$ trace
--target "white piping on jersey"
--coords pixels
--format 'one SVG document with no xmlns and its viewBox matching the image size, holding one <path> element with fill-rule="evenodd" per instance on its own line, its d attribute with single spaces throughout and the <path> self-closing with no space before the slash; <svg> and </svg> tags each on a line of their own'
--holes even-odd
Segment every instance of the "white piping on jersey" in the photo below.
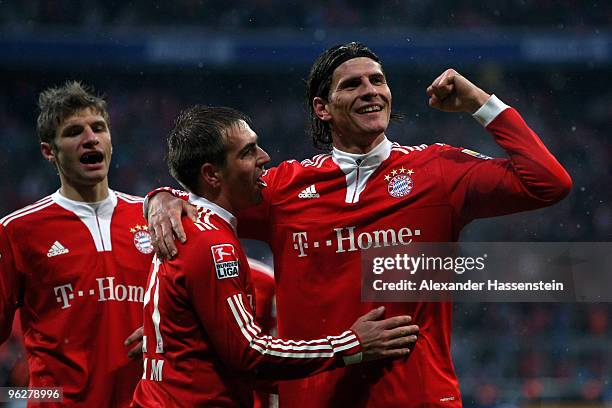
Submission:
<svg viewBox="0 0 612 408">
<path fill-rule="evenodd" d="M 210 230 L 218 230 L 217 226 L 214 225 L 210 220 L 210 215 L 214 214 L 212 210 L 208 209 L 204 209 L 204 218 L 202 221 L 198 220 L 193 223 L 197 226 L 196 227 L 201 230 L 199 231 Z"/>
<path fill-rule="evenodd" d="M 238 325 L 243 335 L 249 343 L 249 347 L 263 354 L 281 357 L 300 358 L 319 358 L 323 357 L 328 358 L 341 351 L 352 348 L 359 345 L 359 341 L 351 331 L 347 331 L 339 336 L 331 336 L 324 339 L 294 341 L 288 340 L 276 339 L 266 335 L 261 335 L 261 329 L 255 322 L 252 315 L 245 307 L 243 301 L 242 294 L 236 294 L 227 298 L 227 302 Z"/>
<path fill-rule="evenodd" d="M 369 179 L 372 174 L 380 165 L 385 160 L 389 157 L 392 149 L 392 143 L 385 137 L 381 143 L 369 152 L 365 154 L 358 154 L 343 152 L 334 147 L 332 155 L 334 161 L 346 175 L 346 183 L 347 187 L 345 199 L 345 202 L 350 204 L 357 203 L 361 194 L 365 188 Z"/>
<path fill-rule="evenodd" d="M 306 159 L 300 162 L 300 164 L 304 167 L 310 167 L 321 168 L 321 167 L 325 161 L 331 157 L 329 154 L 318 154 L 320 155 L 316 155 L 311 159 Z"/>
<path fill-rule="evenodd" d="M 16 219 L 38 211 L 50 206 L 53 205 L 53 201 L 52 196 L 48 196 L 35 203 L 18 210 L 6 216 L 0 220 L 1 224 L 6 227 L 9 223 Z"/>
<path fill-rule="evenodd" d="M 218 205 L 204 198 L 192 193 L 189 193 L 189 197 L 188 199 L 190 203 L 203 208 L 207 209 L 205 216 L 204 222 L 216 229 L 216 227 L 210 223 L 209 218 L 211 213 L 215 213 L 225 221 L 232 226 L 234 232 L 236 232 L 237 224 L 237 220 L 235 216 L 225 209 Z"/>
<path fill-rule="evenodd" d="M 114 191 L 109 189 L 107 198 L 101 201 L 93 203 L 83 202 L 72 200 L 62 196 L 58 190 L 52 196 L 54 202 L 63 208 L 74 213 L 87 227 L 95 244 L 97 252 L 103 252 L 112 250 L 111 234 L 110 230 L 112 217 L 118 198 Z"/>
<path fill-rule="evenodd" d="M 116 195 L 120 198 L 129 203 L 137 204 L 138 203 L 142 203 L 144 202 L 144 198 L 127 194 L 125 193 L 115 191 Z"/>
<path fill-rule="evenodd" d="M 428 147 L 428 145 L 427 144 L 423 144 L 415 146 L 403 146 L 393 141 L 392 146 L 392 151 L 397 151 L 401 152 L 405 154 L 409 154 L 411 152 L 418 151 L 422 151 Z"/>
</svg>

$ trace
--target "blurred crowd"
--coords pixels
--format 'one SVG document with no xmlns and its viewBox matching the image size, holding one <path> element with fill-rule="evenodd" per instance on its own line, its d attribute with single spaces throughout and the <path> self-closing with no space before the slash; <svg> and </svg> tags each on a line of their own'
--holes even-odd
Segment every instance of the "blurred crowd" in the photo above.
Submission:
<svg viewBox="0 0 612 408">
<path fill-rule="evenodd" d="M 234 106 L 250 115 L 261 143 L 276 164 L 287 158 L 305 159 L 321 152 L 312 147 L 307 131 L 304 95 L 306 70 L 271 68 L 249 72 L 241 67 L 104 70 L 77 71 L 69 76 L 60 70 L 37 67 L 19 71 L 0 67 L 0 143 L 2 150 L 0 157 L 0 215 L 4 215 L 54 192 L 60 185 L 52 167 L 41 158 L 35 128 L 37 95 L 43 88 L 76 78 L 92 85 L 108 98 L 114 149 L 110 178 L 111 188 L 141 196 L 158 185 L 177 185 L 169 176 L 164 162 L 165 138 L 180 110 L 197 103 Z M 221 1 L 181 0 L 170 2 L 96 0 L 0 1 L 0 29 L 6 32 L 59 26 L 94 31 L 104 27 L 150 27 L 176 24 L 224 31 L 258 29 L 333 29 L 352 28 L 401 29 L 438 27 L 468 29 L 496 28 L 589 31 L 612 24 L 612 2 L 542 1 L 491 2 L 411 1 L 368 2 L 343 0 L 298 2 L 275 0 L 239 0 L 230 7 Z M 612 117 L 612 89 L 608 85 L 609 67 L 585 64 L 511 68 L 489 63 L 458 70 L 488 92 L 494 92 L 506 103 L 517 108 L 574 179 L 573 191 L 565 200 L 551 208 L 489 220 L 478 220 L 464 228 L 463 241 L 612 241 L 612 136 L 609 130 Z M 502 400 L 507 406 L 520 405 L 520 401 L 547 401 L 557 395 L 567 399 L 612 403 L 612 306 L 608 304 L 501 304 L 463 303 L 455 305 L 453 348 L 456 367 L 468 407 L 494 407 Z M 388 138 L 406 145 L 440 142 L 461 146 L 492 156 L 504 155 L 488 134 L 469 115 L 441 113 L 426 107 L 425 89 L 440 72 L 423 67 L 412 69 L 387 65 L 386 70 L 393 95 L 394 111 L 403 117 L 390 126 Z M 11 340 L 0 348 L 0 386 L 24 380 L 19 343 Z M 264 247 L 250 244 L 251 257 L 270 259 Z"/>
<path fill-rule="evenodd" d="M 188 27 L 205 27 L 229 32 L 236 29 L 336 29 L 362 27 L 366 28 L 403 29 L 410 28 L 429 29 L 434 26 L 451 28 L 483 30 L 489 27 L 557 29 L 573 29 L 579 31 L 590 31 L 598 27 L 602 28 L 609 27 L 612 22 L 612 4 L 608 2 L 582 2 L 574 0 L 543 1 L 523 0 L 508 2 L 486 2 L 471 0 L 461 2 L 425 0 L 363 1 L 336 0 L 326 1 L 245 0 L 233 1 L 230 8 L 225 1 L 213 0 L 192 0 L 160 1 L 136 0 L 128 1 L 106 0 L 89 0 L 76 2 L 71 0 L 30 0 L 26 1 L 0 2 L 0 25 L 6 28 L 23 29 L 15 23 L 27 21 L 28 27 L 60 25 L 92 31 L 101 27 L 152 27 L 170 24 L 178 24 Z"/>
</svg>

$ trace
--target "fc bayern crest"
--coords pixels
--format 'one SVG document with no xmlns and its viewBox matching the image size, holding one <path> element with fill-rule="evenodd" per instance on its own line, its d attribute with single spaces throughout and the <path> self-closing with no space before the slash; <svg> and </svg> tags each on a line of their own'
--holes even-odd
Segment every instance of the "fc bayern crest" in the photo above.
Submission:
<svg viewBox="0 0 612 408">
<path fill-rule="evenodd" d="M 133 234 L 133 241 L 135 246 L 140 252 L 144 254 L 148 254 L 152 253 L 154 249 L 151 242 L 151 237 L 149 232 L 147 226 L 142 226 L 138 225 L 134 228 L 129 229 Z"/>
<path fill-rule="evenodd" d="M 401 198 L 407 196 L 412 191 L 413 187 L 413 180 L 409 175 L 405 174 L 399 174 L 389 179 L 388 187 L 388 193 L 393 197 L 397 198 Z"/>
</svg>

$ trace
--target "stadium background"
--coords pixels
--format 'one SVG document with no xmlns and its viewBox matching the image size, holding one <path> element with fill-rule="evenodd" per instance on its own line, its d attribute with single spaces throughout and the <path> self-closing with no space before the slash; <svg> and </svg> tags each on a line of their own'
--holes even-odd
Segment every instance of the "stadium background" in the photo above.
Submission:
<svg viewBox="0 0 612 408">
<path fill-rule="evenodd" d="M 110 178 L 113 189 L 142 195 L 158 185 L 174 185 L 164 166 L 164 139 L 179 111 L 195 103 L 235 106 L 251 116 L 262 145 L 276 164 L 287 158 L 306 158 L 316 154 L 305 131 L 304 80 L 315 56 L 330 45 L 355 40 L 365 42 L 382 58 L 394 98 L 394 110 L 404 115 L 403 121 L 393 123 L 387 135 L 402 144 L 443 142 L 493 155 L 502 154 L 493 141 L 468 115 L 445 114 L 426 107 L 425 87 L 445 68 L 452 67 L 519 110 L 573 177 L 575 187 L 569 197 L 552 208 L 490 220 L 478 220 L 467 227 L 461 238 L 468 241 L 610 241 L 612 228 L 611 190 L 612 140 L 609 128 L 612 117 L 612 88 L 609 84 L 612 61 L 612 2 L 534 1 L 497 2 L 409 1 L 372 2 L 343 0 L 296 2 L 275 0 L 205 1 L 200 0 L 150 1 L 29 1 L 0 1 L 0 170 L 0 214 L 6 214 L 57 190 L 59 182 L 52 168 L 41 159 L 34 127 L 37 94 L 46 87 L 76 78 L 90 84 L 108 96 L 114 148 Z M 612 404 L 612 328 L 610 304 L 463 303 L 455 305 L 453 353 L 466 407 Z M 0 386 L 19 379 L 19 346 L 9 340 L 0 356 Z M 249 241 L 250 255 L 270 263 L 271 257 L 264 246 Z"/>
</svg>

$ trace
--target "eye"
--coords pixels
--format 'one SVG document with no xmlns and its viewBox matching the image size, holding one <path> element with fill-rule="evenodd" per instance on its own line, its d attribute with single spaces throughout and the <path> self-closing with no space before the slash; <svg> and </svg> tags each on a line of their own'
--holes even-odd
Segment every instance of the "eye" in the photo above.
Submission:
<svg viewBox="0 0 612 408">
<path fill-rule="evenodd" d="M 341 84 L 339 88 L 342 89 L 350 89 L 359 87 L 359 86 L 361 82 L 359 78 L 354 78 L 356 79 L 352 79 L 345 81 Z"/>
<path fill-rule="evenodd" d="M 256 145 L 250 145 L 250 146 L 246 148 L 242 151 L 241 158 L 246 158 L 255 154 L 257 149 L 256 150 Z"/>
<path fill-rule="evenodd" d="M 92 130 L 95 132 L 102 132 L 106 131 L 106 125 L 102 123 L 97 123 L 92 126 Z"/>
<path fill-rule="evenodd" d="M 371 78 L 371 83 L 374 85 L 381 85 L 386 83 L 385 78 L 382 76 L 375 76 Z"/>
<path fill-rule="evenodd" d="M 79 135 L 81 132 L 82 134 L 83 128 L 80 126 L 72 126 L 66 130 L 64 134 L 67 136 L 71 137 Z"/>
</svg>

